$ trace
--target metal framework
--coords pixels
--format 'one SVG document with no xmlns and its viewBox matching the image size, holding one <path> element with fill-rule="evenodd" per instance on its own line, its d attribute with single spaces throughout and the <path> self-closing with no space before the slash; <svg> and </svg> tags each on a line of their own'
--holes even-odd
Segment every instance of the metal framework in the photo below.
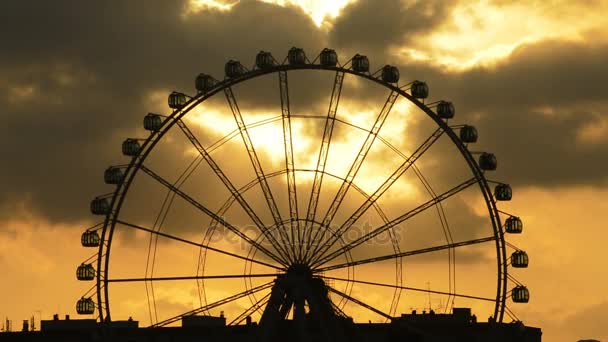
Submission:
<svg viewBox="0 0 608 342">
<path fill-rule="evenodd" d="M 508 280 L 522 286 L 508 271 L 507 247 L 517 248 L 505 242 L 500 212 L 483 170 L 457 133 L 461 126 L 451 126 L 428 105 L 411 93 L 410 84 L 387 83 L 376 73 L 356 71 L 350 61 L 344 65 L 331 63 L 331 58 L 317 58 L 311 63 L 299 49 L 281 64 L 268 55 L 252 71 L 230 61 L 230 76 L 221 81 L 208 82 L 209 87 L 173 106 L 173 111 L 143 140 L 137 153 L 131 153 L 131 163 L 120 167 L 123 174 L 111 196 L 104 197 L 108 205 L 103 224 L 88 230 L 100 233 L 96 264 L 96 304 L 99 321 L 111 320 L 110 284 L 145 283 L 150 313 L 150 325 L 154 327 L 174 324 L 187 315 L 208 314 L 214 309 L 248 297 L 251 303 L 230 322 L 237 325 L 256 312 L 269 321 L 286 318 L 291 311 L 295 319 L 302 320 L 305 302 L 321 316 L 346 316 L 346 303 L 353 303 L 386 320 L 391 320 L 399 307 L 402 290 L 445 296 L 449 301 L 456 297 L 494 303 L 493 317 L 498 321 L 511 312 L 506 306 Z M 455 291 L 455 252 L 461 249 L 494 241 L 496 253 L 496 294 L 493 298 Z M 443 206 L 445 201 L 476 184 L 487 207 L 491 235 L 454 242 Z M 428 116 L 438 127 L 409 155 L 403 153 L 382 136 L 381 131 L 395 103 L 400 98 L 405 99 Z M 335 73 L 326 115 L 299 115 L 291 112 L 288 73 L 293 70 L 323 70 Z M 441 137 L 445 137 L 457 148 L 470 171 L 469 178 L 438 195 L 416 164 Z M 371 127 L 362 127 L 338 116 L 344 79 L 347 75 L 369 81 L 388 89 L 388 96 Z M 233 89 L 237 84 L 271 73 L 278 73 L 281 115 L 246 124 Z M 223 92 L 237 128 L 212 144 L 202 143 L 186 122 L 186 115 L 208 99 Z M 149 236 L 145 276 L 111 277 L 110 262 L 115 231 L 124 229 L 141 232 Z M 162 175 L 146 163 L 147 158 L 175 124 L 199 154 L 176 179 Z M 403 285 L 402 261 L 412 256 L 448 251 L 448 291 Z M 152 227 L 122 216 L 121 211 L 137 175 L 154 180 L 167 194 Z M 196 309 L 159 319 L 156 304 L 155 283 L 196 281 L 199 291 L 200 306 Z M 396 232 L 403 231 L 402 225 L 431 208 L 436 208 L 445 240 L 443 244 L 402 251 Z M 431 198 L 389 220 L 380 203 L 383 195 L 408 171 L 414 172 Z M 375 142 L 384 144 L 403 161 L 370 195 L 357 186 L 357 176 Z M 157 244 L 169 241 L 200 248 L 195 274 L 156 276 Z M 327 163 L 336 124 L 362 131 L 367 135 L 344 176 L 328 172 Z M 295 162 L 292 120 L 324 120 L 323 132 L 314 169 L 298 167 Z M 182 187 L 203 161 L 231 195 L 216 209 L 198 201 Z M 284 168 L 269 173 L 254 145 L 250 130 L 281 120 Z M 240 137 L 256 177 L 240 187 L 229 178 L 212 153 Z M 173 234 L 165 223 L 175 198 L 185 201 L 210 221 L 197 240 Z M 356 279 L 354 274 L 358 266 L 394 261 L 395 284 Z M 382 309 L 355 297 L 351 291 L 355 284 L 394 289 L 392 303 Z M 227 279 L 242 279 L 246 289 L 209 304 L 205 284 Z M 243 263 L 245 273 L 205 274 L 210 253 Z M 351 251 L 382 234 L 388 234 L 393 252 L 354 258 Z M 225 217 L 236 202 L 256 228 L 257 236 L 251 237 Z M 353 239 L 347 238 L 347 233 L 371 208 L 383 223 Z M 340 225 L 333 224 L 351 188 L 364 198 L 363 203 L 347 215 L 347 219 Z M 249 252 L 229 250 L 213 243 L 220 227 L 246 245 Z M 272 220 L 267 223 L 244 195 L 250 189 L 260 189 Z M 318 210 L 323 187 L 328 177 L 340 183 L 323 216 L 319 216 Z M 285 176 L 288 214 L 282 212 L 269 183 Z M 299 185 L 308 178 L 311 183 L 305 212 L 298 209 Z M 271 282 L 255 285 L 253 278 L 276 278 Z M 341 288 L 334 286 L 333 281 L 346 284 Z M 276 291 L 282 291 L 288 295 L 278 296 Z"/>
<path fill-rule="evenodd" d="M 336 73 L 331 95 L 327 117 L 325 121 L 324 131 L 320 149 L 312 187 L 311 194 L 306 215 L 308 222 L 313 222 L 315 218 L 322 183 L 328 156 L 329 149 L 339 102 L 341 94 L 344 77 L 344 72 L 338 70 Z M 310 227 L 308 224 L 305 228 L 305 234 L 310 235 Z M 307 247 L 309 251 L 311 248 L 312 241 L 316 240 L 316 233 Z M 310 258 L 309 253 L 307 252 L 304 258 Z"/>
<path fill-rule="evenodd" d="M 323 220 L 323 225 L 326 227 L 330 226 L 333 219 L 346 195 L 346 194 L 371 148 L 374 141 L 398 97 L 398 93 L 391 91 L 385 103 L 372 128 L 369 132 L 363 144 L 350 168 L 346 177 L 334 198 Z M 321 254 L 322 256 L 334 243 L 329 243 L 322 247 L 321 242 L 316 240 L 316 234 L 312 243 L 317 245 L 312 254 L 315 255 Z"/>
<path fill-rule="evenodd" d="M 292 252 L 296 262 L 302 263 L 302 238 L 300 229 L 297 220 L 299 217 L 295 174 L 294 169 L 294 161 L 292 137 L 291 120 L 289 97 L 288 80 L 286 71 L 279 71 L 279 77 L 282 121 L 284 142 L 286 179 L 287 183 L 289 208 L 290 214 L 291 240 L 293 248 Z"/>
<path fill-rule="evenodd" d="M 418 158 L 424 154 L 443 133 L 442 129 L 437 129 L 413 154 L 402 163 L 398 169 L 394 171 L 388 179 L 357 209 L 346 221 L 341 227 L 338 236 L 343 235 L 387 190 L 415 163 Z M 326 253 L 335 243 L 335 239 L 329 242 L 321 251 L 321 255 Z M 364 153 L 367 154 L 369 150 L 369 146 Z M 360 161 L 357 167 L 357 170 L 360 165 Z M 362 151 L 358 156 L 361 156 Z M 373 137 L 378 133 L 376 132 Z"/>
<path fill-rule="evenodd" d="M 277 224 L 282 221 L 280 213 L 273 195 L 266 180 L 265 175 L 251 139 L 237 103 L 233 92 L 231 88 L 227 86 L 224 91 L 231 110 L 233 114 L 253 167 L 260 184 L 269 208 L 272 214 L 275 224 Z M 293 246 L 292 242 L 283 230 L 279 230 L 282 239 L 283 246 Z M 292 255 L 288 255 L 289 261 L 293 262 L 295 260 L 295 256 L 292 251 Z"/>
</svg>

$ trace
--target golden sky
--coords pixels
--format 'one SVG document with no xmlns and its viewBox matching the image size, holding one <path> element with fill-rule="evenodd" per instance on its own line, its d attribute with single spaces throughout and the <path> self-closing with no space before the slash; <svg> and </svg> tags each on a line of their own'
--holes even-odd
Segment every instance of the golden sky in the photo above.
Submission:
<svg viewBox="0 0 608 342">
<path fill-rule="evenodd" d="M 202 71 L 220 78 L 227 59 L 239 59 L 249 68 L 258 50 L 270 50 L 279 61 L 291 46 L 303 46 L 311 60 L 324 46 L 335 48 L 342 62 L 358 52 L 369 55 L 373 71 L 387 63 L 400 67 L 402 85 L 413 79 L 427 80 L 431 90 L 430 100 L 452 99 L 457 107 L 455 124 L 475 124 L 481 136 L 471 151 L 490 150 L 498 155 L 498 170 L 487 177 L 513 185 L 514 199 L 498 208 L 523 218 L 524 234 L 506 239 L 530 255 L 530 267 L 512 273 L 531 290 L 530 304 L 506 304 L 525 324 L 542 328 L 545 341 L 570 341 L 585 338 L 608 339 L 608 304 L 606 263 L 602 253 L 606 232 L 608 149 L 608 100 L 606 96 L 608 45 L 608 1 L 434 1 L 196 0 L 179 2 L 158 0 L 144 8 L 131 1 L 114 7 L 82 8 L 79 18 L 70 17 L 70 6 L 45 4 L 26 12 L 17 1 L 3 3 L 0 10 L 16 17 L 0 23 L 0 35 L 10 48 L 0 59 L 0 116 L 7 117 L 0 129 L 0 155 L 2 159 L 0 205 L 0 318 L 11 318 L 15 327 L 30 315 L 49 319 L 53 313 L 76 315 L 73 303 L 94 284 L 75 281 L 75 266 L 95 253 L 80 246 L 80 233 L 100 220 L 88 213 L 89 199 L 112 190 L 101 181 L 104 168 L 127 161 L 119 152 L 123 138 L 147 136 L 140 123 L 146 112 L 169 113 L 165 96 L 174 89 L 194 94 L 192 79 Z M 291 112 L 308 117 L 292 120 L 296 168 L 314 168 L 324 121 L 309 116 L 325 115 L 334 75 L 290 73 Z M 495 293 L 495 251 L 490 245 L 457 252 L 456 273 L 457 292 L 492 297 Z M 395 105 L 379 136 L 408 156 L 435 129 L 429 119 L 402 98 Z M 381 88 L 347 76 L 337 118 L 370 128 L 387 95 Z M 464 192 L 444 205 L 456 238 L 469 239 L 487 236 L 489 220 L 478 190 Z M 467 170 L 451 144 L 443 138 L 416 164 L 440 193 L 466 178 Z M 280 116 L 277 79 L 267 77 L 234 87 L 246 123 Z M 222 96 L 215 96 L 188 115 L 185 121 L 207 147 L 237 128 Z M 149 235 L 120 228 L 115 237 L 111 268 L 116 277 L 144 277 Z M 198 154 L 176 127 L 149 157 L 149 166 L 173 180 Z M 153 222 L 166 190 L 139 174 L 124 207 L 124 215 L 142 224 Z M 384 143 L 376 141 L 354 184 L 364 192 L 372 193 L 403 160 Z M 445 255 L 405 259 L 405 285 L 447 291 Z M 428 194 L 410 171 L 378 201 L 390 219 L 428 199 Z M 192 309 L 200 304 L 196 282 L 161 283 L 154 289 L 160 317 Z M 133 316 L 147 326 L 150 320 L 145 284 L 112 286 L 112 309 L 115 320 Z M 340 123 L 330 149 L 327 172 L 344 176 L 367 133 Z M 251 129 L 251 137 L 266 171 L 284 169 L 281 120 Z M 190 275 L 197 270 L 198 249 L 161 241 L 154 275 Z M 401 249 L 414 249 L 445 242 L 435 213 L 424 213 L 398 233 Z M 238 134 L 212 154 L 239 187 L 255 177 Z M 229 194 L 205 165 L 182 188 L 210 207 L 219 208 Z M 201 238 L 193 223 L 204 226 L 210 222 L 185 203 L 176 201 L 163 229 L 197 242 Z M 395 314 L 430 307 L 445 308 L 445 297 L 406 292 Z M 392 292 L 358 284 L 351 294 L 387 312 Z M 394 278 L 394 262 L 356 268 L 357 279 L 388 283 Z M 242 280 L 206 281 L 208 300 L 221 299 L 243 287 Z M 223 257 L 209 256 L 207 273 L 242 273 L 244 265 Z M 391 245 L 385 240 L 352 252 L 355 259 L 390 253 Z M 266 221 L 271 219 L 260 189 L 254 188 L 244 196 Z M 295 173 L 302 190 L 298 199 L 301 212 L 305 211 L 314 174 Z M 363 200 L 352 188 L 335 220 L 344 220 Z M 288 215 L 284 176 L 271 179 L 283 217 Z M 319 212 L 326 210 L 340 182 L 326 176 Z M 454 306 L 470 306 L 485 321 L 492 308 L 483 302 L 456 299 Z M 359 321 L 382 319 L 350 303 L 344 309 Z M 244 245 L 224 237 L 214 244 L 245 255 Z M 238 209 L 230 209 L 225 216 L 240 226 L 251 224 Z M 223 309 L 231 318 L 250 301 L 243 300 Z M 378 226 L 382 217 L 370 211 L 362 220 Z M 275 273 L 272 269 L 256 266 L 257 273 Z M 343 278 L 347 273 L 339 271 L 327 275 Z"/>
</svg>

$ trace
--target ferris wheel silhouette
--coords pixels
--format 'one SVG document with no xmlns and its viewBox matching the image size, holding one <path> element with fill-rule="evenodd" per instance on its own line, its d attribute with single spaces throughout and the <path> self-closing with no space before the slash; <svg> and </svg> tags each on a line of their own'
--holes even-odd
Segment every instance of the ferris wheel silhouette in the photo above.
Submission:
<svg viewBox="0 0 608 342">
<path fill-rule="evenodd" d="M 455 299 L 492 306 L 489 310 L 496 321 L 503 321 L 505 314 L 515 317 L 506 304 L 509 296 L 515 304 L 529 302 L 529 291 L 508 270 L 528 267 L 528 254 L 505 240 L 505 235 L 522 233 L 522 219 L 498 209 L 497 202 L 510 200 L 513 192 L 507 183 L 489 180 L 486 175 L 497 168 L 497 158 L 491 153 L 468 150 L 479 138 L 474 125 L 452 124 L 456 107 L 449 101 L 426 102 L 430 88 L 420 80 L 402 83 L 398 68 L 386 64 L 373 73 L 367 56 L 357 54 L 343 64 L 334 50 L 324 48 L 311 62 L 301 48 L 292 48 L 281 62 L 264 50 L 257 54 L 252 69 L 233 59 L 225 64 L 225 76 L 221 80 L 202 73 L 195 78 L 196 95 L 172 92 L 167 99 L 172 112 L 166 115 L 150 113 L 142 120 L 149 137 L 125 139 L 121 152 L 130 159 L 128 163 L 107 168 L 103 180 L 115 190 L 91 200 L 91 212 L 105 219 L 82 233 L 81 246 L 95 248 L 97 252 L 77 268 L 77 280 L 95 282 L 76 304 L 78 314 L 95 315 L 101 321 L 109 321 L 120 303 L 118 286 L 130 286 L 144 298 L 152 327 L 170 325 L 187 316 L 231 308 L 234 317 L 229 324 L 238 324 L 253 316 L 259 318 L 261 324 L 270 325 L 284 319 L 302 320 L 309 316 L 321 322 L 336 317 L 367 320 L 368 313 L 381 320 L 391 320 L 400 308 L 416 307 L 408 298 L 440 296 L 446 311 L 453 307 Z M 419 163 L 440 140 L 451 147 L 464 171 L 465 179 L 438 193 Z M 408 151 L 391 142 L 392 137 L 382 134 L 399 100 L 433 127 L 430 133 Z M 333 82 L 327 87 L 328 103 L 325 114 L 295 112 L 290 80 L 316 73 L 328 74 Z M 457 273 L 456 252 L 483 259 L 476 248 L 490 245 L 493 269 L 483 280 L 494 285 L 483 294 L 462 292 L 458 280 L 475 283 L 478 275 Z M 369 86 L 386 95 L 377 112 L 365 123 L 341 114 L 341 104 L 349 103 L 342 89 L 351 86 L 364 93 Z M 475 231 L 464 226 L 459 234 L 445 206 L 455 198 L 481 204 L 486 230 Z M 246 114 L 236 96 L 241 91 L 262 92 L 277 105 L 264 117 Z M 410 208 L 382 201 L 391 191 L 399 195 L 408 192 L 401 182 L 408 174 L 425 196 L 410 199 Z M 167 303 L 167 293 L 175 294 L 176 288 L 197 288 L 192 310 Z M 415 238 L 408 238 L 404 226 L 425 226 L 414 222 L 419 216 L 432 214 L 437 226 L 418 232 Z M 211 127 L 230 118 L 232 127 L 223 131 L 215 142 L 202 135 L 200 126 Z M 407 280 L 443 272 L 443 283 L 435 287 L 410 285 Z M 153 155 L 170 150 L 183 165 L 167 161 L 153 165 Z M 185 233 L 170 227 L 171 216 L 180 224 L 198 222 L 196 230 Z M 378 173 L 372 182 L 365 182 L 363 168 L 390 168 L 390 172 Z M 223 117 L 205 118 L 205 111 L 218 106 L 224 100 Z M 456 170 L 455 166 L 438 158 L 431 169 Z M 427 260 L 418 274 L 407 260 Z M 131 195 L 155 188 L 164 196 Z M 306 78 L 303 88 L 319 90 L 327 84 L 310 84 Z M 404 249 L 404 241 L 422 239 L 417 247 Z M 205 219 L 183 219 L 189 209 Z M 186 144 L 177 146 L 171 133 L 185 138 Z M 374 146 L 382 146 L 388 153 L 374 156 Z M 343 141 L 349 134 L 359 136 L 357 143 Z M 316 133 L 302 134 L 302 127 L 311 127 Z M 178 274 L 185 266 L 191 266 L 191 274 Z M 385 304 L 369 303 L 376 294 Z M 315 152 L 301 156 L 302 145 Z M 145 245 L 145 249 L 130 248 L 129 243 Z M 422 237 L 436 232 L 441 240 Z M 361 274 L 375 274 L 369 279 L 361 279 Z M 171 253 L 162 243 L 176 247 Z M 207 166 L 205 178 L 198 169 Z M 186 257 L 174 251 L 191 251 Z M 442 259 L 441 272 L 434 270 Z M 454 239 L 468 232 L 466 239 Z M 134 304 L 127 309 L 141 308 Z"/>
</svg>

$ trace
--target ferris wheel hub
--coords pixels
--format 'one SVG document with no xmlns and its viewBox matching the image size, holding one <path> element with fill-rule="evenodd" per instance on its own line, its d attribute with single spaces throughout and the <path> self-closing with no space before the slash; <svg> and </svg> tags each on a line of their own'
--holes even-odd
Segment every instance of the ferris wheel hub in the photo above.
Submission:
<svg viewBox="0 0 608 342">
<path fill-rule="evenodd" d="M 293 263 L 288 269 L 286 273 L 286 276 L 290 277 L 299 278 L 311 278 L 312 276 L 312 271 L 308 265 L 301 263 Z"/>
</svg>

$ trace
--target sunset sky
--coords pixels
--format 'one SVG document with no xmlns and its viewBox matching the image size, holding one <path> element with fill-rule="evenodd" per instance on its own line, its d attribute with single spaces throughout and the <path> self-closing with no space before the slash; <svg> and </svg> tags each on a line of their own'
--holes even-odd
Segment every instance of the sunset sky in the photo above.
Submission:
<svg viewBox="0 0 608 342">
<path fill-rule="evenodd" d="M 427 103 L 444 99 L 456 104 L 455 124 L 473 124 L 481 137 L 469 150 L 495 152 L 499 169 L 486 175 L 492 180 L 511 184 L 514 193 L 512 202 L 498 204 L 500 209 L 523 218 L 524 234 L 506 238 L 530 255 L 530 268 L 512 272 L 531 292 L 529 304 L 506 304 L 526 325 L 542 327 L 544 341 L 575 341 L 583 338 L 608 339 L 608 277 L 604 252 L 608 222 L 608 104 L 608 1 L 336 0 L 162 0 L 103 2 L 10 0 L 0 2 L 0 36 L 4 44 L 0 56 L 0 229 L 0 319 L 11 318 L 15 327 L 31 316 L 48 320 L 54 313 L 76 315 L 74 304 L 93 284 L 76 281 L 75 268 L 95 252 L 80 246 L 80 233 L 102 220 L 89 212 L 90 199 L 114 190 L 102 180 L 106 167 L 129 162 L 119 149 L 125 137 L 147 138 L 141 122 L 148 111 L 168 115 L 167 96 L 173 89 L 195 96 L 194 77 L 203 72 L 223 80 L 225 62 L 234 58 L 250 68 L 260 50 L 270 51 L 280 63 L 292 46 L 303 47 L 311 61 L 325 46 L 336 50 L 342 63 L 358 52 L 369 57 L 372 72 L 389 63 L 400 68 L 400 86 L 417 79 L 427 81 L 431 92 Z M 404 99 L 398 99 L 379 135 L 407 156 L 436 129 L 427 117 Z M 457 253 L 455 277 L 459 292 L 488 297 L 495 296 L 495 253 L 492 244 Z M 386 98 L 387 90 L 352 77 L 346 77 L 337 117 L 370 129 Z M 303 116 L 326 115 L 334 74 L 329 72 L 289 73 L 292 112 Z M 456 241 L 484 237 L 491 231 L 487 211 L 477 188 L 467 190 L 445 205 Z M 467 179 L 463 159 L 444 136 L 417 165 L 439 194 Z M 246 122 L 250 123 L 280 115 L 279 85 L 275 74 L 233 87 Z M 237 127 L 221 93 L 188 114 L 185 121 L 207 147 Z M 123 228 L 117 232 L 111 263 L 115 277 L 145 277 L 149 235 Z M 174 182 L 198 154 L 176 126 L 150 156 L 150 167 Z M 145 175 L 137 176 L 123 210 L 135 222 L 152 225 L 167 191 Z M 371 194 L 403 160 L 388 147 L 376 141 L 354 183 L 363 191 Z M 445 255 L 405 259 L 405 285 L 447 291 Z M 324 121 L 304 118 L 292 120 L 296 168 L 315 168 Z M 397 181 L 378 202 L 391 219 L 429 199 L 412 172 Z M 285 168 L 281 120 L 251 129 L 251 136 L 266 171 Z M 345 176 L 366 134 L 346 125 L 338 125 L 330 150 L 327 171 Z M 159 241 L 157 275 L 191 275 L 195 272 L 199 249 Z M 212 154 L 239 188 L 256 177 L 238 135 Z M 112 309 L 117 320 L 132 316 L 146 326 L 150 322 L 144 283 L 113 289 Z M 403 250 L 427 247 L 442 243 L 435 212 L 419 216 L 402 231 L 395 232 Z M 229 194 L 205 164 L 182 188 L 216 211 Z M 195 210 L 177 199 L 165 225 L 177 236 L 201 241 L 201 227 L 210 223 Z M 159 310 L 178 312 L 192 309 L 198 300 L 196 283 L 161 285 L 155 289 Z M 355 285 L 352 294 L 388 312 L 392 291 Z M 445 299 L 407 292 L 396 314 L 422 308 L 445 306 Z M 394 278 L 394 262 L 356 269 L 358 279 L 388 283 Z M 244 264 L 210 255 L 208 274 L 242 273 Z M 217 299 L 236 293 L 243 280 L 206 283 L 207 295 Z M 355 259 L 391 253 L 386 239 L 352 252 Z M 298 199 L 301 211 L 305 211 L 314 174 L 295 173 L 302 190 Z M 266 221 L 270 218 L 261 190 L 254 188 L 245 197 Z M 352 188 L 336 220 L 344 220 L 363 200 Z M 214 246 L 247 255 L 249 247 L 221 236 Z M 455 306 L 471 306 L 485 322 L 490 308 L 487 303 L 456 299 Z M 362 321 L 382 319 L 348 303 L 345 310 Z M 230 209 L 225 216 L 241 228 L 249 224 L 242 211 Z M 277 196 L 284 217 L 288 215 L 286 191 Z M 382 217 L 371 212 L 361 219 L 375 227 Z M 273 189 L 285 189 L 284 175 L 269 182 Z M 322 193 L 320 212 L 331 204 L 331 195 Z M 335 192 L 340 183 L 327 177 L 326 188 Z M 275 272 L 259 267 L 258 273 Z"/>
</svg>

